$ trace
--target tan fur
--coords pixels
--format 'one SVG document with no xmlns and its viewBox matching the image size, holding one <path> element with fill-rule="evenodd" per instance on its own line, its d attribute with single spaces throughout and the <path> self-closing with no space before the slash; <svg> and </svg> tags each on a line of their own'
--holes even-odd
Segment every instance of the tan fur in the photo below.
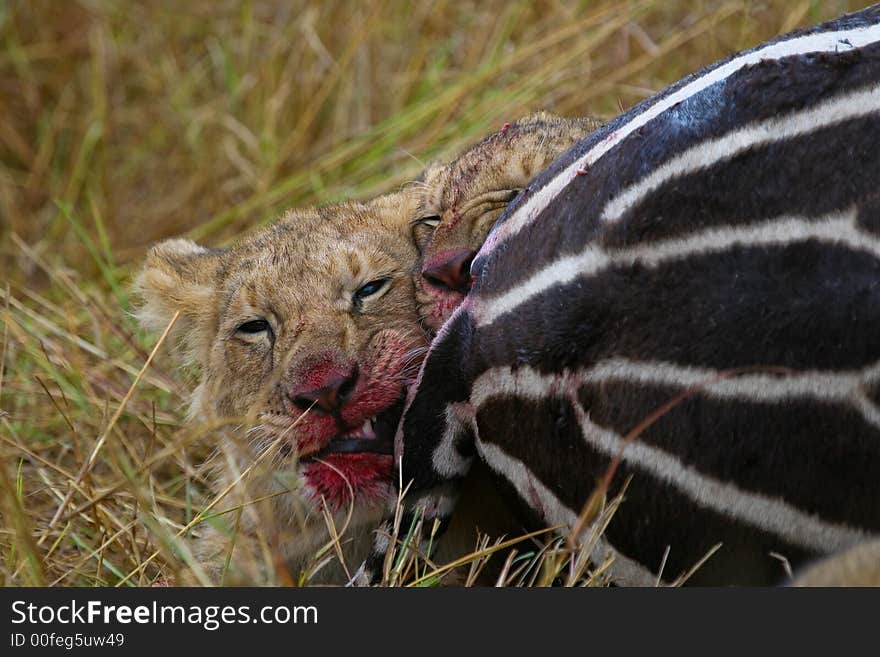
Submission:
<svg viewBox="0 0 880 657">
<path fill-rule="evenodd" d="M 873 540 L 859 544 L 840 553 L 831 556 L 819 561 L 808 568 L 794 579 L 792 585 L 803 587 L 880 587 L 880 540 Z"/>
<path fill-rule="evenodd" d="M 298 569 L 328 537 L 321 514 L 323 504 L 304 478 L 296 453 L 313 453 L 321 446 L 310 425 L 323 420 L 312 410 L 300 421 L 301 410 L 292 406 L 289 391 L 307 385 L 312 359 L 328 359 L 359 366 L 358 395 L 370 400 L 378 394 L 371 387 L 402 391 L 417 364 L 416 352 L 428 342 L 417 321 L 411 273 L 417 254 L 410 237 L 410 220 L 417 210 L 414 190 L 405 190 L 362 203 L 350 202 L 326 208 L 288 212 L 277 224 L 229 249 L 206 249 L 181 238 L 162 242 L 151 250 L 135 285 L 143 299 L 139 315 L 145 326 L 160 330 L 179 312 L 175 334 L 184 359 L 199 366 L 200 382 L 192 398 L 192 416 L 205 426 L 217 425 L 214 465 L 218 493 L 252 468 L 217 510 L 247 503 L 242 511 L 225 514 L 215 528 L 201 527 L 204 537 L 194 550 L 212 577 L 220 579 L 232 549 L 231 565 L 224 581 L 277 584 L 286 569 Z M 367 489 L 354 489 L 354 500 L 331 510 L 340 531 L 352 506 L 352 521 L 343 540 L 358 534 L 361 541 L 350 549 L 350 566 L 355 569 L 368 546 L 371 532 L 356 529 L 374 526 L 390 493 L 390 478 Z M 355 303 L 352 295 L 367 282 L 386 278 L 391 280 L 385 292 Z M 242 332 L 243 323 L 266 318 L 272 329 L 260 334 Z"/>
<path fill-rule="evenodd" d="M 415 279 L 416 297 L 421 316 L 428 327 L 436 330 L 460 302 L 463 295 L 450 291 L 440 291 L 424 279 L 422 271 L 443 259 L 445 254 L 461 249 L 477 251 L 485 240 L 491 227 L 511 200 L 542 170 L 571 146 L 598 127 L 599 123 L 592 119 L 567 119 L 539 112 L 513 123 L 476 144 L 448 165 L 433 165 L 427 169 L 418 187 L 420 192 L 418 214 L 413 225 L 413 236 L 420 253 Z"/>
</svg>

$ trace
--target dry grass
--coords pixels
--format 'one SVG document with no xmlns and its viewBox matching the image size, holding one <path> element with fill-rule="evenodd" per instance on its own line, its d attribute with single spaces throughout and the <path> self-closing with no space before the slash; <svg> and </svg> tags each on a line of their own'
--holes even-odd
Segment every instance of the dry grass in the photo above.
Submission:
<svg viewBox="0 0 880 657">
<path fill-rule="evenodd" d="M 177 575 L 186 555 L 186 537 L 209 500 L 198 465 L 210 445 L 210 430 L 182 424 L 190 380 L 177 374 L 162 351 L 150 362 L 156 336 L 143 336 L 130 316 L 129 277 L 150 242 L 183 232 L 215 245 L 275 217 L 283 208 L 369 195 L 393 188 L 416 174 L 426 159 L 450 154 L 504 122 L 536 109 L 609 117 L 706 63 L 795 27 L 812 24 L 866 4 L 840 1 L 606 1 L 358 2 L 146 2 L 21 0 L 0 3 L 0 247 L 3 287 L 0 334 L 0 583 L 7 585 L 142 585 Z M 504 568 L 510 583 L 539 583 L 543 580 L 514 557 Z M 434 582 L 417 563 L 412 572 L 397 571 L 407 581 Z M 540 553 L 556 565 L 561 544 L 552 543 Z"/>
</svg>

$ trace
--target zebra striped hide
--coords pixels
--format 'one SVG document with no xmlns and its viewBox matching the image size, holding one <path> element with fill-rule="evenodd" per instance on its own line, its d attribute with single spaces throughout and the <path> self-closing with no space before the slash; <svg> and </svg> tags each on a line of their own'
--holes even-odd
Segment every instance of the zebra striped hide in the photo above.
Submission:
<svg viewBox="0 0 880 657">
<path fill-rule="evenodd" d="M 618 583 L 653 584 L 668 547 L 663 577 L 670 580 L 693 565 L 717 543 L 723 544 L 691 581 L 716 584 L 767 584 L 784 579 L 783 558 L 795 566 L 816 555 L 843 549 L 880 531 L 880 8 L 875 6 L 826 24 L 777 39 L 686 78 L 587 137 L 547 169 L 498 221 L 474 263 L 474 288 L 434 341 L 396 439 L 404 483 L 413 480 L 407 499 L 429 518 L 451 514 L 455 488 L 476 457 L 484 460 L 540 524 L 572 526 L 616 454 L 623 457 L 607 492 L 613 497 L 631 477 L 624 499 L 605 532 Z M 678 397 L 677 402 L 626 447 L 623 437 L 660 407 Z"/>
</svg>

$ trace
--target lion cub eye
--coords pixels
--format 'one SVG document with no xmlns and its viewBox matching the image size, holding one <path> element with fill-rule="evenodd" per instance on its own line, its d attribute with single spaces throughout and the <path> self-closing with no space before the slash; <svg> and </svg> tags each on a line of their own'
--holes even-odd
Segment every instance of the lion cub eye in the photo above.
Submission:
<svg viewBox="0 0 880 657">
<path fill-rule="evenodd" d="M 268 321 L 263 319 L 256 319 L 244 323 L 238 326 L 236 332 L 248 337 L 254 337 L 262 333 L 267 332 L 271 329 Z"/>
<path fill-rule="evenodd" d="M 418 225 L 425 226 L 432 228 L 436 228 L 439 224 L 442 218 L 438 215 L 432 215 L 419 218 L 414 223 Z"/>
<path fill-rule="evenodd" d="M 356 290 L 353 296 L 354 303 L 358 304 L 365 299 L 374 296 L 385 289 L 390 282 L 390 278 L 384 278 L 371 281 Z"/>
<path fill-rule="evenodd" d="M 419 252 L 423 252 L 437 227 L 441 221 L 440 215 L 431 215 L 417 219 L 412 222 L 412 237 Z"/>
</svg>

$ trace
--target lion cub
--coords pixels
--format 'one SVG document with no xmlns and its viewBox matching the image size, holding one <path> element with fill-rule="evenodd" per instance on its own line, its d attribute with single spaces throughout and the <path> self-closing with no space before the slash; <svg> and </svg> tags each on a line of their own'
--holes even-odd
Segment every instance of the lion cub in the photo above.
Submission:
<svg viewBox="0 0 880 657">
<path fill-rule="evenodd" d="M 328 538 L 323 510 L 329 511 L 344 542 L 354 533 L 356 545 L 347 547 L 349 561 L 356 568 L 371 538 L 370 532 L 388 500 L 391 489 L 393 439 L 407 387 L 428 341 L 418 322 L 411 273 L 417 254 L 410 237 L 410 221 L 418 205 L 413 189 L 364 202 L 352 202 L 318 209 L 290 211 L 276 224 L 228 249 L 207 249 L 185 239 L 171 239 L 152 247 L 136 285 L 144 301 L 139 314 L 144 326 L 160 330 L 179 312 L 176 328 L 184 356 L 200 370 L 200 382 L 192 398 L 192 415 L 204 424 L 217 424 L 215 464 L 218 493 L 231 486 L 232 491 L 216 509 L 241 508 L 224 515 L 219 527 L 206 529 L 194 552 L 212 578 L 227 582 L 276 583 L 281 575 L 277 566 L 300 568 Z"/>
<path fill-rule="evenodd" d="M 470 285 L 470 264 L 503 210 L 529 183 L 543 169 L 575 143 L 599 127 L 600 122 L 589 118 L 567 119 L 539 112 L 522 119 L 485 138 L 448 165 L 431 165 L 422 176 L 418 213 L 413 225 L 413 238 L 419 250 L 419 263 L 415 273 L 416 298 L 422 320 L 427 327 L 436 331 L 461 302 Z"/>
</svg>

